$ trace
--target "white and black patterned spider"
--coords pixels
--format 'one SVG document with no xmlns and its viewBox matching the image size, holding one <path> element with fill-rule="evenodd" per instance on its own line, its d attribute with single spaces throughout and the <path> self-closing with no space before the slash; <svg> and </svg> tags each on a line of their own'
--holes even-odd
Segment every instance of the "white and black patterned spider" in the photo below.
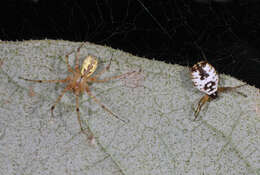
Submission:
<svg viewBox="0 0 260 175">
<path fill-rule="evenodd" d="M 191 78 L 193 83 L 195 87 L 201 91 L 206 94 L 201 98 L 195 111 L 195 121 L 203 105 L 208 101 L 209 101 L 218 97 L 218 93 L 230 91 L 243 86 L 247 84 L 245 84 L 233 87 L 218 87 L 219 79 L 219 77 L 214 67 L 206 61 L 200 61 L 191 68 Z"/>
</svg>

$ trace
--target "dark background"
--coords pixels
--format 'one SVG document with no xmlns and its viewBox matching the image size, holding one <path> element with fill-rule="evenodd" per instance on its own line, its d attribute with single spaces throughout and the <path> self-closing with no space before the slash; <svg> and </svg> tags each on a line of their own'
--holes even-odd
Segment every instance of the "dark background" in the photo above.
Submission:
<svg viewBox="0 0 260 175">
<path fill-rule="evenodd" d="M 6 0 L 0 2 L 0 40 L 18 40 L 41 39 L 60 39 L 74 41 L 87 41 L 98 44 L 105 45 L 120 49 L 133 54 L 151 59 L 161 60 L 170 63 L 175 63 L 187 66 L 191 66 L 201 60 L 207 60 L 221 73 L 229 74 L 250 84 L 260 88 L 260 2 L 255 0 L 160 0 L 57 0 Z"/>
</svg>

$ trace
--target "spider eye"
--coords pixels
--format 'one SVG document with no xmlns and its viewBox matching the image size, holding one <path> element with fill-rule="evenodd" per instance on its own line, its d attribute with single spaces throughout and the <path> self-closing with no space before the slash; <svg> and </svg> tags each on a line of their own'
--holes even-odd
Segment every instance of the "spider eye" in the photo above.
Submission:
<svg viewBox="0 0 260 175">
<path fill-rule="evenodd" d="M 98 62 L 96 58 L 94 56 L 88 55 L 90 56 L 87 56 L 83 62 L 81 70 L 81 74 L 84 75 L 88 74 L 87 75 L 87 77 L 88 77 L 94 73 L 97 67 Z"/>
</svg>

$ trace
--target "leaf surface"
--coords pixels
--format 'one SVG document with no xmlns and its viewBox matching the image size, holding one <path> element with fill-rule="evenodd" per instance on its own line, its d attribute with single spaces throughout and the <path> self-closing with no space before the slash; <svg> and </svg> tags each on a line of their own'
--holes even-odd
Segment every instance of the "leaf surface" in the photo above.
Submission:
<svg viewBox="0 0 260 175">
<path fill-rule="evenodd" d="M 115 118 L 105 111 L 84 93 L 80 99 L 80 114 L 85 127 L 89 127 L 94 134 L 94 140 L 87 140 L 86 136 L 79 133 L 79 127 L 76 114 L 75 95 L 70 92 L 65 94 L 60 103 L 56 106 L 53 120 L 51 116 L 50 108 L 65 87 L 65 84 L 53 83 L 33 83 L 18 79 L 19 76 L 31 79 L 62 79 L 68 75 L 65 59 L 65 55 L 78 47 L 81 44 L 63 41 L 44 40 L 40 41 L 8 42 L 1 42 L 0 53 L 1 64 L 0 73 L 0 174 L 89 174 L 116 175 L 127 174 L 131 175 L 186 174 L 260 174 L 260 112 L 259 108 L 260 104 L 259 89 L 248 85 L 237 90 L 247 95 L 247 97 L 242 96 L 235 92 L 221 94 L 219 98 L 208 103 L 201 111 L 197 121 L 193 121 L 194 117 L 194 108 L 203 94 L 194 88 L 191 82 L 188 68 L 140 58 L 112 48 L 86 43 L 80 52 L 80 62 L 89 54 L 97 56 L 100 60 L 99 71 L 107 65 L 111 57 L 113 58 L 110 70 L 104 73 L 101 78 L 117 75 L 131 71 L 142 71 L 138 74 L 104 83 L 91 83 L 91 91 L 102 103 L 121 118 L 130 121 L 125 123 Z M 229 76 L 220 75 L 221 86 L 235 86 L 244 83 Z M 75 55 L 71 55 L 68 59 L 73 68 Z"/>
</svg>

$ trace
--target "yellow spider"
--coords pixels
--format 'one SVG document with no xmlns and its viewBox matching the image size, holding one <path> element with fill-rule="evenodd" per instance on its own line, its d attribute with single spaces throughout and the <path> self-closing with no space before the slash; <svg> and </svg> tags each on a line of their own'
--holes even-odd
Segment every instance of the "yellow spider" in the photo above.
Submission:
<svg viewBox="0 0 260 175">
<path fill-rule="evenodd" d="M 114 79 L 118 79 L 122 77 L 126 76 L 135 72 L 135 71 L 115 76 L 110 77 L 103 79 L 99 79 L 100 76 L 110 68 L 110 66 L 112 58 L 111 58 L 109 63 L 102 71 L 98 73 L 94 76 L 91 76 L 95 71 L 97 69 L 98 61 L 96 57 L 92 55 L 89 55 L 84 59 L 81 70 L 79 68 L 79 52 L 84 43 L 77 49 L 77 50 L 75 58 L 75 67 L 74 69 L 69 65 L 68 60 L 69 55 L 70 55 L 75 51 L 73 51 L 69 53 L 65 56 L 66 60 L 67 68 L 70 73 L 65 79 L 49 80 L 33 80 L 25 78 L 19 77 L 21 79 L 28 81 L 42 83 L 65 83 L 67 84 L 65 88 L 56 100 L 54 104 L 52 105 L 51 110 L 52 118 L 53 116 L 53 112 L 56 106 L 67 91 L 72 91 L 76 96 L 76 107 L 77 117 L 80 127 L 81 132 L 85 133 L 80 119 L 79 104 L 79 95 L 85 92 L 99 105 L 106 111 L 111 114 L 111 115 L 124 122 L 126 121 L 122 119 L 121 119 L 110 110 L 104 105 L 92 94 L 90 90 L 89 83 L 95 83 L 106 82 Z M 91 134 L 90 138 L 93 137 Z"/>
</svg>

